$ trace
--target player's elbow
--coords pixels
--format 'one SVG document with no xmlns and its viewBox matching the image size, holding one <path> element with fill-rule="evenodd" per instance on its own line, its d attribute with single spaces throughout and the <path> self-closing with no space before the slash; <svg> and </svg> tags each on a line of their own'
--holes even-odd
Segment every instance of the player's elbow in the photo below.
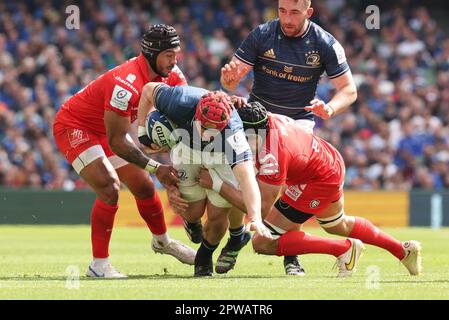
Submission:
<svg viewBox="0 0 449 320">
<path fill-rule="evenodd" d="M 355 102 L 356 101 L 358 96 L 357 89 L 356 85 L 353 83 L 349 85 L 348 86 L 346 90 L 346 94 L 348 98 L 349 105 Z"/>
<path fill-rule="evenodd" d="M 157 86 L 161 84 L 160 83 L 154 82 L 150 82 L 146 84 L 145 84 L 142 89 L 141 100 L 146 102 L 148 103 L 152 103 L 154 91 Z"/>
<path fill-rule="evenodd" d="M 119 156 L 121 155 L 123 147 L 122 149 L 123 142 L 122 144 L 122 139 L 121 139 L 116 136 L 108 136 L 108 143 L 110 147 L 112 152 Z"/>
<path fill-rule="evenodd" d="M 354 86 L 354 87 L 351 91 L 351 104 L 355 102 L 357 100 L 358 96 L 357 89 L 355 85 Z"/>
</svg>

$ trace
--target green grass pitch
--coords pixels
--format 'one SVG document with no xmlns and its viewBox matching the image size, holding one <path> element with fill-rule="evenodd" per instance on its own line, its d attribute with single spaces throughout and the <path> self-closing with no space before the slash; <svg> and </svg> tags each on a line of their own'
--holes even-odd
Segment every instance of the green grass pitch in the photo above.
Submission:
<svg viewBox="0 0 449 320">
<path fill-rule="evenodd" d="M 90 261 L 90 230 L 88 226 L 0 226 L 0 299 L 203 299 L 266 299 L 270 300 L 307 299 L 449 299 L 449 228 L 436 231 L 420 228 L 386 229 L 401 240 L 417 239 L 423 243 L 424 275 L 412 278 L 400 263 L 390 254 L 372 246 L 367 246 L 359 264 L 357 272 L 351 279 L 335 279 L 336 270 L 331 270 L 335 260 L 332 256 L 307 255 L 300 258 L 307 273 L 305 277 L 288 277 L 284 275 L 281 258 L 254 254 L 250 244 L 241 252 L 235 269 L 226 275 L 216 275 L 212 278 L 198 279 L 192 277 L 193 267 L 179 263 L 174 258 L 153 253 L 150 247 L 150 235 L 146 228 L 116 228 L 113 234 L 110 251 L 113 264 L 121 271 L 130 275 L 128 280 L 105 280 L 87 279 L 84 274 Z M 189 244 L 182 228 L 170 228 L 170 235 Z M 67 273 L 78 268 L 80 272 L 79 283 L 67 280 Z M 325 235 L 320 229 L 306 229 L 310 233 Z M 213 257 L 218 256 L 219 248 Z"/>
</svg>

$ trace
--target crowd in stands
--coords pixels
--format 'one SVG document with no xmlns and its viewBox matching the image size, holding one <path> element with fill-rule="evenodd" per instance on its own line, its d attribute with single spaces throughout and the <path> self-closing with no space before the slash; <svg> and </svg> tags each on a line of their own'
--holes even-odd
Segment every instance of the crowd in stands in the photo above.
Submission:
<svg viewBox="0 0 449 320">
<path fill-rule="evenodd" d="M 270 0 L 213 1 L 111 0 L 85 1 L 80 6 L 80 29 L 71 30 L 66 27 L 68 1 L 30 0 L 31 1 L 0 2 L 0 186 L 16 188 L 25 187 L 68 190 L 87 187 L 56 149 L 52 136 L 52 126 L 56 112 L 64 101 L 102 73 L 140 53 L 140 39 L 143 32 L 150 24 L 165 23 L 173 25 L 181 36 L 182 52 L 178 58 L 178 64 L 191 85 L 219 89 L 220 68 L 231 58 L 233 53 L 250 31 L 259 24 L 277 17 L 276 1 Z M 365 24 L 367 15 L 360 1 L 344 0 L 311 1 L 315 11 L 313 20 L 334 35 L 344 47 L 358 88 L 358 101 L 345 113 L 328 121 L 317 120 L 316 134 L 328 140 L 340 150 L 346 162 L 346 188 L 369 190 L 375 189 L 406 190 L 413 188 L 436 189 L 449 188 L 449 38 L 432 16 L 429 8 L 411 0 L 393 1 L 381 8 L 380 29 L 369 30 Z M 327 78 L 323 76 L 316 95 L 327 102 L 333 94 L 333 87 Z M 246 96 L 251 88 L 252 80 L 251 75 L 238 87 L 238 94 Z"/>
</svg>

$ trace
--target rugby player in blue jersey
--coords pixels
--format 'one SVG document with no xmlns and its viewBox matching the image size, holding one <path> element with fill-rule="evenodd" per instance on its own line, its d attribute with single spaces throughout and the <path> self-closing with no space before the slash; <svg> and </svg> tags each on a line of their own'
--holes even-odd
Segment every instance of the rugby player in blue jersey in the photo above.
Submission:
<svg viewBox="0 0 449 320">
<path fill-rule="evenodd" d="M 278 18 L 261 25 L 254 29 L 241 44 L 231 61 L 221 69 L 221 83 L 224 88 L 230 91 L 234 91 L 245 76 L 252 70 L 254 74 L 254 81 L 248 102 L 259 101 L 268 111 L 288 116 L 296 120 L 297 124 L 312 134 L 315 124 L 314 115 L 326 120 L 346 110 L 357 99 L 357 90 L 342 46 L 332 35 L 310 20 L 314 10 L 311 6 L 311 0 L 278 0 Z M 325 71 L 336 90 L 335 95 L 327 102 L 315 98 L 317 86 L 321 76 Z M 304 271 L 296 257 L 285 257 L 284 266 L 287 274 L 294 275 L 302 275 Z"/>
<path fill-rule="evenodd" d="M 144 86 L 138 109 L 139 141 L 154 150 L 157 146 L 145 141 L 145 119 L 148 114 L 156 109 L 177 125 L 176 133 L 181 140 L 171 149 L 171 159 L 179 177 L 179 189 L 167 186 L 169 193 L 179 192 L 186 205 L 185 210 L 176 210 L 189 222 L 198 221 L 203 215 L 207 208 L 207 218 L 203 230 L 203 238 L 195 258 L 195 276 L 211 276 L 213 272 L 212 254 L 225 234 L 228 227 L 228 217 L 232 205 L 218 193 L 223 180 L 241 189 L 247 211 L 249 222 L 248 228 L 263 238 L 272 238 L 270 232 L 262 222 L 261 213 L 261 201 L 259 189 L 254 173 L 251 148 L 246 140 L 242 122 L 229 96 L 221 91 L 211 92 L 200 88 L 188 86 L 179 86 L 175 88 L 162 83 L 151 82 Z M 220 183 L 211 190 L 201 187 L 198 183 L 200 168 L 207 168 L 211 174 L 216 176 Z M 183 203 L 182 199 L 178 199 L 174 209 L 179 208 Z"/>
</svg>

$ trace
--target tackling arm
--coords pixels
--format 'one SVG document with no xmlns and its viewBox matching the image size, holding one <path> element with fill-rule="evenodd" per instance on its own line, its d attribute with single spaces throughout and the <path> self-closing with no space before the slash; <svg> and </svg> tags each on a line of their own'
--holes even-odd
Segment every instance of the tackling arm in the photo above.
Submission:
<svg viewBox="0 0 449 320">
<path fill-rule="evenodd" d="M 271 210 L 276 200 L 278 199 L 280 191 L 282 190 L 282 185 L 273 185 L 263 182 L 259 179 L 257 179 L 258 185 L 261 193 L 262 199 L 261 207 L 262 217 L 266 217 Z"/>
<path fill-rule="evenodd" d="M 140 143 L 146 147 L 150 147 L 150 141 L 148 137 L 147 137 L 145 125 L 146 116 L 155 109 L 154 106 L 153 95 L 155 87 L 161 84 L 157 83 L 151 82 L 144 85 L 139 102 L 138 107 L 137 119 L 138 125 L 138 138 Z"/>
<path fill-rule="evenodd" d="M 106 109 L 104 117 L 107 138 L 112 151 L 120 157 L 131 163 L 156 175 L 162 184 L 171 185 L 178 182 L 177 176 L 175 175 L 176 171 L 172 168 L 161 164 L 149 158 L 130 140 L 128 140 L 126 135 L 130 127 L 131 123 L 130 118 L 121 116 L 114 112 Z"/>
<path fill-rule="evenodd" d="M 261 198 L 260 194 L 254 174 L 253 166 L 251 161 L 244 161 L 234 166 L 233 171 L 236 178 L 240 186 L 242 193 L 243 202 L 244 202 L 247 214 L 250 221 L 261 220 Z"/>
<path fill-rule="evenodd" d="M 212 189 L 217 192 L 234 206 L 244 212 L 247 212 L 245 203 L 242 192 L 230 184 L 221 180 L 219 176 L 212 171 L 208 171 L 207 169 L 201 169 L 198 180 L 200 185 L 201 186 L 208 189 Z M 258 179 L 257 181 L 261 196 L 261 209 L 262 217 L 264 217 L 270 212 L 273 205 L 279 195 L 279 193 L 282 189 L 282 185 L 271 185 L 263 182 Z"/>
<path fill-rule="evenodd" d="M 150 82 L 143 86 L 141 97 L 139 101 L 138 108 L 138 125 L 144 127 L 145 127 L 145 120 L 147 115 L 151 112 L 155 110 L 154 103 L 154 98 L 153 96 L 155 88 L 162 84 L 160 83 L 154 82 Z"/>
<path fill-rule="evenodd" d="M 137 119 L 138 125 L 138 139 L 144 150 L 146 152 L 149 154 L 164 152 L 168 152 L 168 147 L 159 147 L 154 144 L 151 144 L 151 141 L 147 135 L 146 130 L 146 125 L 145 121 L 148 114 L 155 110 L 154 101 L 154 94 L 157 87 L 161 85 L 161 83 L 155 82 L 150 82 L 143 87 L 141 97 L 139 101 L 138 108 L 138 115 Z"/>
</svg>

